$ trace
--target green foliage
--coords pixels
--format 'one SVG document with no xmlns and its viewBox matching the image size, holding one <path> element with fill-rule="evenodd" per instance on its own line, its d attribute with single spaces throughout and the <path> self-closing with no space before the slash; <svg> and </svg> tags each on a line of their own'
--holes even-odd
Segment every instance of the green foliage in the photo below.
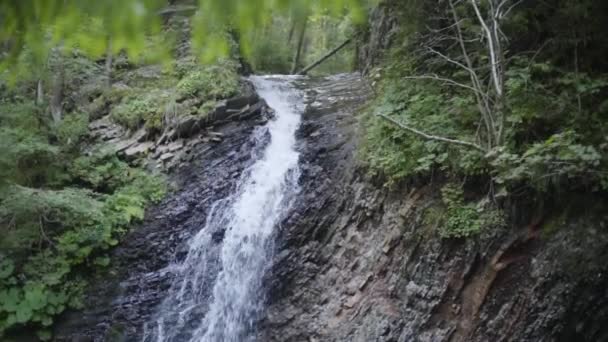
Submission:
<svg viewBox="0 0 608 342">
<path fill-rule="evenodd" d="M 216 65 L 198 68 L 192 71 L 179 81 L 176 87 L 177 95 L 178 99 L 182 99 L 190 97 L 197 97 L 204 100 L 213 100 L 226 98 L 235 94 L 238 89 L 238 76 L 236 72 L 236 65 L 228 61 Z"/>
<path fill-rule="evenodd" d="M 76 148 L 88 132 L 88 128 L 89 118 L 87 114 L 73 113 L 65 116 L 60 123 L 55 126 L 55 134 L 61 145 L 71 148 Z"/>
<path fill-rule="evenodd" d="M 477 203 L 469 203 L 465 202 L 462 187 L 452 184 L 447 184 L 441 189 L 442 199 L 445 210 L 439 212 L 433 211 L 427 213 L 425 221 L 438 227 L 440 236 L 444 238 L 460 238 L 473 236 L 481 233 L 484 229 L 501 227 L 505 225 L 505 220 L 502 212 L 485 201 L 481 201 Z"/>
<path fill-rule="evenodd" d="M 217 101 L 212 100 L 204 102 L 202 105 L 200 105 L 197 111 L 197 114 L 202 117 L 206 117 L 212 110 L 216 108 L 217 104 L 218 104 Z"/>
<path fill-rule="evenodd" d="M 162 28 L 160 13 L 167 4 L 164 0 L 111 0 L 100 2 L 25 0 L 20 2 L 3 2 L 0 6 L 0 11 L 5 14 L 6 19 L 0 29 L 0 40 L 12 42 L 9 57 L 5 59 L 2 69 L 8 70 L 24 51 L 24 45 L 28 46 L 35 60 L 42 61 L 51 49 L 58 44 L 68 49 L 77 47 L 89 56 L 99 57 L 109 51 L 116 55 L 124 50 L 132 61 L 140 57 L 146 58 L 167 59 L 171 48 L 165 39 L 160 43 L 150 43 L 149 37 L 160 33 Z M 278 15 L 301 17 L 310 13 L 328 12 L 334 15 L 339 15 L 346 11 L 350 12 L 355 20 L 360 22 L 364 19 L 368 0 L 336 0 L 315 2 L 300 0 L 255 0 L 246 2 L 235 0 L 227 1 L 198 1 L 198 10 L 195 15 L 192 33 L 193 50 L 200 54 L 201 60 L 210 61 L 229 54 L 231 48 L 229 38 L 220 31 L 230 24 L 232 32 L 241 37 L 241 51 L 247 55 L 251 50 L 251 43 L 249 33 L 262 26 Z"/>
<path fill-rule="evenodd" d="M 111 193 L 120 187 L 128 184 L 127 182 L 133 178 L 133 169 L 128 166 L 125 162 L 121 161 L 112 153 L 103 150 L 99 150 L 87 156 L 79 156 L 69 165 L 68 170 L 73 183 L 78 184 L 102 193 Z"/>
<path fill-rule="evenodd" d="M 88 134 L 88 115 L 68 111 L 58 123 L 51 122 L 48 112 L 32 103 L 19 100 L 23 93 L 15 92 L 0 105 L 0 197 L 0 322 L 0 337 L 20 327 L 35 328 L 40 339 L 47 340 L 51 338 L 50 327 L 55 317 L 69 307 L 76 308 L 82 306 L 82 295 L 86 283 L 83 279 L 86 273 L 109 265 L 108 250 L 117 244 L 132 223 L 142 219 L 145 207 L 150 202 L 160 200 L 165 190 L 164 180 L 129 166 L 113 155 L 99 151 L 85 156 L 81 150 L 83 139 Z"/>
<path fill-rule="evenodd" d="M 111 194 L 105 195 L 80 188 L 67 188 L 60 190 L 43 190 L 13 186 L 4 191 L 0 205 L 0 222 L 3 229 L 2 251 L 6 254 L 0 267 L 0 303 L 4 303 L 0 308 L 0 334 L 18 325 L 29 324 L 45 327 L 52 324 L 54 316 L 60 313 L 67 307 L 77 307 L 81 305 L 82 290 L 85 284 L 73 271 L 77 266 L 89 263 L 102 267 L 109 265 L 109 258 L 102 253 L 118 243 L 119 239 L 133 222 L 143 219 L 144 209 L 148 202 L 160 200 L 165 191 L 164 182 L 141 171 L 129 169 L 126 176 L 121 178 L 121 183 Z M 14 269 L 16 264 L 20 265 L 20 269 Z"/>
<path fill-rule="evenodd" d="M 248 60 L 256 72 L 265 73 L 289 73 L 295 48 L 294 44 L 295 38 L 293 38 L 294 33 L 292 31 L 292 41 L 288 41 L 289 37 L 289 27 L 291 24 L 284 18 L 275 18 L 268 26 L 256 31 L 252 39 L 253 43 L 251 52 L 248 56 Z"/>
<path fill-rule="evenodd" d="M 373 114 L 386 114 L 408 126 L 431 135 L 484 145 L 483 127 L 474 92 L 465 87 L 470 84 L 469 73 L 435 53 L 427 54 L 415 53 L 421 39 L 431 39 L 435 50 L 459 61 L 464 60 L 458 44 L 447 44 L 432 39 L 440 31 L 427 31 L 425 36 L 415 33 L 428 27 L 436 30 L 446 24 L 434 22 L 433 16 L 419 15 L 424 25 L 416 25 L 417 29 L 404 28 L 399 38 L 403 45 L 394 48 L 380 71 L 371 73 L 381 81 L 375 83 L 377 97 L 365 117 L 365 133 L 362 154 L 373 174 L 380 175 L 390 184 L 416 176 L 428 176 L 438 172 L 459 178 L 480 180 L 498 185 L 497 195 L 506 196 L 524 189 L 549 196 L 557 191 L 605 191 L 608 171 L 606 164 L 607 148 L 606 138 L 608 103 L 605 98 L 608 87 L 608 66 L 594 57 L 594 53 L 576 45 L 585 41 L 597 48 L 608 32 L 594 24 L 583 28 L 545 27 L 541 35 L 552 35 L 544 48 L 526 46 L 530 30 L 535 30 L 572 10 L 572 15 L 588 16 L 588 9 L 597 6 L 591 1 L 584 1 L 579 6 L 567 1 L 557 1 L 558 12 L 545 12 L 547 6 L 517 7 L 504 25 L 509 62 L 505 67 L 505 80 L 502 110 L 505 117 L 503 142 L 484 153 L 454 144 L 423 138 L 383 120 Z M 465 37 L 478 33 L 481 28 L 468 18 L 467 6 L 457 7 Z M 467 49 L 469 57 L 476 61 L 487 59 L 486 47 L 468 40 Z M 413 1 L 403 16 L 413 12 L 431 13 L 437 11 L 450 14 L 446 7 L 429 8 Z M 411 76 L 427 75 L 424 79 Z M 583 19 L 568 18 L 583 23 Z M 441 79 L 432 79 L 434 75 L 440 75 Z"/>
<path fill-rule="evenodd" d="M 140 94 L 130 95 L 122 99 L 121 103 L 114 107 L 110 113 L 112 120 L 128 129 L 136 129 L 140 127 L 145 123 L 148 128 L 155 129 L 160 129 L 162 126 L 162 120 L 165 107 L 172 99 L 172 93 L 162 90 L 157 89 L 153 91 L 147 91 Z"/>
<path fill-rule="evenodd" d="M 527 183 L 534 187 L 538 190 L 544 192 L 556 187 L 565 186 L 564 182 L 575 181 L 577 186 L 585 184 L 597 190 L 608 190 L 608 173 L 601 171 L 605 162 L 602 156 L 594 146 L 577 144 L 576 133 L 570 131 L 553 135 L 543 142 L 534 143 L 521 155 L 510 153 L 502 149 L 495 151 L 489 157 L 496 157 L 491 161 L 495 174 L 494 179 L 496 183 L 510 186 Z"/>
<path fill-rule="evenodd" d="M 302 65 L 309 65 L 315 62 L 347 39 L 354 35 L 354 28 L 355 24 L 352 17 L 348 15 L 342 16 L 329 15 L 326 13 L 321 13 L 310 16 L 310 21 L 307 27 L 307 34 L 308 38 Z M 349 45 L 311 71 L 311 75 L 323 75 L 334 74 L 353 71 L 354 69 L 356 55 L 353 43 Z"/>
<path fill-rule="evenodd" d="M 474 204 L 465 204 L 462 188 L 460 187 L 448 184 L 442 188 L 442 199 L 447 208 L 445 222 L 440 230 L 440 235 L 445 238 L 458 237 L 467 237 L 479 233 L 482 228 L 482 223 L 480 218 L 480 214 Z"/>
<path fill-rule="evenodd" d="M 252 42 L 251 51 L 244 56 L 257 73 L 290 73 L 293 65 L 295 55 L 298 48 L 300 33 L 303 27 L 305 28 L 299 64 L 296 69 L 301 68 L 316 61 L 348 38 L 352 37 L 354 24 L 352 17 L 348 13 L 339 15 L 331 14 L 325 11 L 311 13 L 304 18 L 298 16 L 294 17 L 276 16 L 271 21 L 250 33 L 248 40 Z M 343 72 L 349 72 L 353 70 L 355 52 L 352 43 L 311 71 L 312 74 L 319 75 L 333 74 Z M 306 26 L 302 25 L 306 19 Z"/>
<path fill-rule="evenodd" d="M 376 90 L 381 95 L 374 101 L 365 117 L 365 139 L 362 149 L 363 155 L 372 173 L 384 176 L 387 182 L 391 184 L 415 175 L 427 175 L 436 170 L 473 176 L 484 174 L 488 169 L 483 154 L 475 150 L 431 140 L 425 140 L 379 118 L 375 114 L 391 113 L 394 118 L 427 133 L 452 138 L 472 141 L 470 134 L 474 134 L 477 123 L 474 119 L 474 105 L 470 95 L 453 89 L 446 89 L 432 81 L 407 80 L 401 77 L 413 71 L 413 60 L 402 59 L 385 71 L 383 80 Z"/>
<path fill-rule="evenodd" d="M 49 129 L 45 126 L 40 108 L 29 102 L 21 102 L 17 103 L 7 103 L 0 105 L 0 152 L 0 185 L 5 182 L 11 181 L 21 184 L 35 184 L 47 181 L 54 169 L 56 159 L 60 152 L 60 148 L 49 144 L 48 139 Z"/>
</svg>

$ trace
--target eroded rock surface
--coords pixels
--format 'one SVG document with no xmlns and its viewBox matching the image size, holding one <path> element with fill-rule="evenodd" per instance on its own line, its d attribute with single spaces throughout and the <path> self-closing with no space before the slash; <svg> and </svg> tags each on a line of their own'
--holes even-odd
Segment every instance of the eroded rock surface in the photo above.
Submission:
<svg viewBox="0 0 608 342">
<path fill-rule="evenodd" d="M 301 154 L 301 192 L 288 219 L 277 228 L 277 249 L 271 273 L 266 278 L 269 300 L 265 315 L 258 325 L 258 342 L 385 341 L 608 341 L 608 264 L 608 236 L 605 220 L 594 216 L 556 223 L 552 233 L 542 235 L 538 222 L 485 232 L 479 237 L 468 239 L 440 239 L 435 229 L 424 222 L 424 211 L 438 200 L 437 188 L 432 184 L 424 186 L 403 185 L 394 189 L 386 189 L 369 178 L 357 163 L 359 122 L 356 112 L 372 92 L 358 75 L 341 75 L 325 79 L 303 80 L 301 86 L 308 94 L 310 102 L 297 137 Z M 185 254 L 187 240 L 203 225 L 211 203 L 233 191 L 237 177 L 249 163 L 255 147 L 249 137 L 260 117 L 253 115 L 222 125 L 213 136 L 219 140 L 196 143 L 189 162 L 176 173 L 181 189 L 148 213 L 145 223 L 129 235 L 115 253 L 116 266 L 112 275 L 103 275 L 88 297 L 88 309 L 83 313 L 73 313 L 57 328 L 61 341 L 135 341 L 141 338 L 143 324 L 148 321 L 170 285 L 171 272 L 165 267 Z M 223 232 L 219 231 L 213 236 L 220 244 Z"/>
<path fill-rule="evenodd" d="M 592 216 L 583 219 L 557 223 L 559 227 L 551 234 L 541 234 L 536 226 L 524 225 L 486 232 L 477 238 L 444 240 L 423 221 L 423 213 L 437 198 L 437 190 L 431 185 L 418 187 L 404 186 L 390 190 L 372 183 L 356 164 L 357 127 L 356 110 L 368 92 L 364 83 L 355 76 L 347 76 L 309 85 L 311 104 L 305 115 L 301 131 L 302 157 L 302 194 L 289 221 L 283 225 L 273 273 L 268 279 L 271 295 L 266 317 L 262 323 L 258 341 L 400 341 L 608 341 L 608 330 L 603 323 L 608 319 L 608 278 L 606 260 L 608 237 L 604 221 Z"/>
<path fill-rule="evenodd" d="M 142 338 L 144 323 L 148 322 L 165 295 L 173 276 L 170 265 L 184 256 L 187 249 L 187 241 L 203 227 L 212 204 L 234 192 L 237 181 L 242 172 L 265 145 L 267 141 L 263 134 L 252 134 L 271 114 L 266 107 L 258 107 L 254 113 L 244 118 L 239 117 L 221 122 L 214 122 L 213 132 L 206 132 L 207 139 L 177 140 L 153 147 L 159 154 L 153 157 L 165 162 L 175 161 L 178 154 L 182 156 L 180 165 L 176 165 L 171 177 L 176 189 L 164 201 L 147 211 L 145 221 L 126 236 L 120 246 L 113 253 L 111 271 L 98 275 L 91 288 L 87 290 L 86 307 L 83 311 L 67 313 L 60 319 L 61 323 L 56 326 L 57 341 L 138 341 Z M 133 134 L 127 141 L 132 142 L 125 151 L 143 146 L 150 146 L 151 142 L 139 142 Z"/>
</svg>

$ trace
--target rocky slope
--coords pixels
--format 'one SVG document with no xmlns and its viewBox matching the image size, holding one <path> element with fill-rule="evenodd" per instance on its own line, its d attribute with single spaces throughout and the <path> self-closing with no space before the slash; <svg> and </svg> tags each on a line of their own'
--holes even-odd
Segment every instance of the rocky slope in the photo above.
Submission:
<svg viewBox="0 0 608 342">
<path fill-rule="evenodd" d="M 438 202 L 437 185 L 403 185 L 390 190 L 366 176 L 365 170 L 357 161 L 359 122 L 357 112 L 371 92 L 364 80 L 355 74 L 304 80 L 300 84 L 308 94 L 308 104 L 298 136 L 301 159 L 301 194 L 288 218 L 277 229 L 277 249 L 271 273 L 266 276 L 269 301 L 265 316 L 259 323 L 258 341 L 544 341 L 608 341 L 608 329 L 602 324 L 608 320 L 608 267 L 605 263 L 608 251 L 608 235 L 604 216 L 581 211 L 569 218 L 546 215 L 524 215 L 520 223 L 507 228 L 486 231 L 479 237 L 467 239 L 440 239 L 436 228 L 424 221 L 426 210 Z M 252 130 L 267 115 L 259 114 L 228 122 L 213 129 L 225 134 L 223 141 L 216 143 L 210 141 L 195 145 L 189 156 L 190 161 L 173 173 L 180 186 L 175 193 L 148 213 L 145 223 L 130 234 L 115 254 L 113 272 L 103 276 L 89 294 L 87 311 L 66 316 L 57 329 L 60 341 L 132 341 L 141 339 L 144 326 L 165 294 L 171 280 L 170 263 L 183 257 L 188 239 L 203 225 L 211 203 L 232 191 L 239 174 L 252 160 L 251 155 L 261 147 L 251 140 Z M 220 247 L 222 236 L 218 231 L 217 242 Z"/>
<path fill-rule="evenodd" d="M 404 186 L 389 190 L 373 183 L 356 163 L 357 129 L 356 110 L 368 92 L 363 81 L 353 75 L 310 85 L 311 104 L 306 112 L 301 132 L 303 155 L 302 197 L 280 233 L 281 248 L 277 251 L 276 264 L 268 280 L 271 294 L 267 316 L 260 325 L 259 341 L 608 341 L 608 329 L 602 324 L 608 320 L 607 267 L 605 263 L 608 244 L 605 217 L 586 213 L 578 219 L 534 219 L 506 229 L 487 231 L 477 238 L 444 240 L 423 220 L 426 209 L 439 199 L 434 185 Z M 544 235 L 548 226 L 552 226 L 552 233 Z"/>
<path fill-rule="evenodd" d="M 66 313 L 55 328 L 56 341 L 135 341 L 141 339 L 145 323 L 149 321 L 171 284 L 172 274 L 169 267 L 171 263 L 184 257 L 187 250 L 187 242 L 204 224 L 212 203 L 227 196 L 232 192 L 241 173 L 251 162 L 254 155 L 262 149 L 267 141 L 267 137 L 260 140 L 252 132 L 274 115 L 255 94 L 245 90 L 240 95 L 225 102 L 221 113 L 206 121 L 204 125 L 199 125 L 196 132 L 172 141 L 152 143 L 151 147 L 157 152 L 147 154 L 147 163 L 168 170 L 175 189 L 165 200 L 148 211 L 144 222 L 127 235 L 113 253 L 111 270 L 98 275 L 87 293 L 84 311 Z M 135 149 L 151 143 L 120 134 L 111 144 Z M 158 152 L 176 145 L 174 150 L 162 152 L 172 154 L 171 158 L 163 159 Z M 97 132 L 101 136 L 107 136 L 113 128 L 108 127 Z M 217 232 L 218 246 L 222 239 L 221 232 Z M 116 151 L 129 158 L 124 149 Z"/>
</svg>

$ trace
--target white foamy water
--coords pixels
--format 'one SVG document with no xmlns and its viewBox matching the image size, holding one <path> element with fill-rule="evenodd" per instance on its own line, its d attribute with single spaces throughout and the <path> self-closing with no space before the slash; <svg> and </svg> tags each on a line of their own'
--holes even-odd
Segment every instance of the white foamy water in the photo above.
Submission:
<svg viewBox="0 0 608 342">
<path fill-rule="evenodd" d="M 292 77 L 267 76 L 251 78 L 259 94 L 276 113 L 275 118 L 267 123 L 264 129 L 257 130 L 255 137 L 259 142 L 269 133 L 270 139 L 262 154 L 242 175 L 235 193 L 228 198 L 217 202 L 210 208 L 206 224 L 190 241 L 188 254 L 183 262 L 169 267 L 176 277 L 154 320 L 146 325 L 144 341 L 171 342 L 235 342 L 252 341 L 256 320 L 263 309 L 265 295 L 261 280 L 270 265 L 273 247 L 273 232 L 278 223 L 283 219 L 297 190 L 299 155 L 295 148 L 295 134 L 303 107 L 303 95 L 291 86 Z M 213 233 L 225 231 L 220 250 L 214 249 Z"/>
</svg>

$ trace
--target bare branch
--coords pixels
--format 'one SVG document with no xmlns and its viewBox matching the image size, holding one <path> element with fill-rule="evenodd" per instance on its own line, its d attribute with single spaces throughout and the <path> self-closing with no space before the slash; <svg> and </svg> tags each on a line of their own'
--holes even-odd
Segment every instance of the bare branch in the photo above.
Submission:
<svg viewBox="0 0 608 342">
<path fill-rule="evenodd" d="M 418 76 L 407 76 L 403 78 L 406 79 L 411 79 L 415 80 L 420 79 L 425 79 L 434 80 L 447 83 L 454 86 L 459 87 L 470 90 L 483 97 L 486 97 L 487 95 L 481 92 L 477 89 L 473 87 L 463 83 L 458 82 L 452 79 L 443 77 L 436 75 L 422 75 Z"/>
<path fill-rule="evenodd" d="M 474 70 L 455 60 L 430 47 L 427 47 L 429 51 L 441 57 L 448 62 L 458 66 L 467 71 L 470 73 L 474 73 Z"/>
<path fill-rule="evenodd" d="M 421 131 L 406 125 L 396 120 L 385 114 L 376 114 L 380 117 L 394 124 L 403 129 L 419 136 L 425 139 L 437 141 L 464 146 L 475 149 L 481 152 L 485 153 L 488 152 L 477 144 L 465 141 L 453 139 L 432 135 Z"/>
<path fill-rule="evenodd" d="M 508 16 L 511 11 L 516 7 L 524 1 L 522 0 L 518 0 L 503 13 L 501 14 L 500 18 Z"/>
<path fill-rule="evenodd" d="M 470 76 L 473 87 L 477 89 L 476 96 L 478 108 L 482 117 L 487 134 L 488 146 L 492 146 L 492 127 L 494 126 L 492 115 L 488 101 L 488 96 L 480 96 L 479 93 L 484 93 L 481 82 L 476 72 L 471 72 Z M 456 24 L 456 32 L 463 56 L 470 70 L 473 70 L 473 64 L 467 50 L 459 19 L 453 1 L 449 0 L 449 3 L 453 19 Z"/>
<path fill-rule="evenodd" d="M 470 0 L 479 22 L 481 25 L 487 37 L 488 41 L 488 48 L 490 55 L 491 67 L 493 81 L 495 90 L 498 96 L 502 96 L 502 89 L 499 78 L 499 73 L 498 69 L 499 65 L 496 54 L 495 45 L 495 39 L 493 35 L 481 13 L 477 4 L 477 0 Z"/>
</svg>

